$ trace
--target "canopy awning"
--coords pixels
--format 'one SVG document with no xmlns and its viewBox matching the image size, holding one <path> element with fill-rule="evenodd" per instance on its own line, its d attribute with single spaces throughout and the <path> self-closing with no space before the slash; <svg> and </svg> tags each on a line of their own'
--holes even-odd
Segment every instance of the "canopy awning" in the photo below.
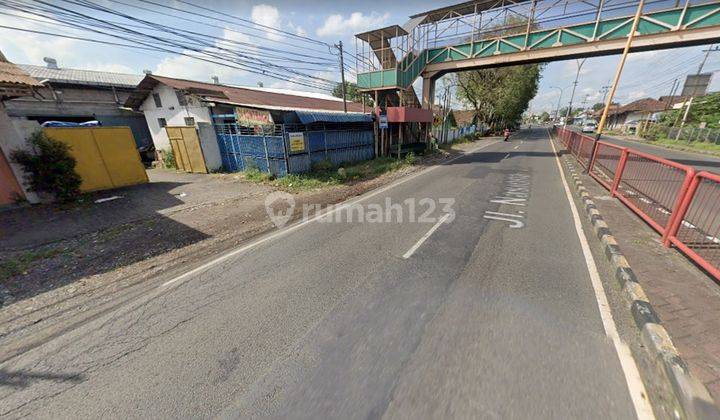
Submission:
<svg viewBox="0 0 720 420">
<path fill-rule="evenodd" d="M 365 122 L 370 123 L 373 121 L 372 116 L 368 114 L 356 113 L 325 112 L 296 111 L 296 114 L 302 124 L 309 124 L 318 122 L 335 123 L 350 123 Z"/>
</svg>

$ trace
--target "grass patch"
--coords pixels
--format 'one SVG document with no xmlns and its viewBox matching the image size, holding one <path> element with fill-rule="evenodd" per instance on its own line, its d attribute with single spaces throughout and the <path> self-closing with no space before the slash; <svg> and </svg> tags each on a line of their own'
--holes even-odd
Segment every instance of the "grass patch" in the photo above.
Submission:
<svg viewBox="0 0 720 420">
<path fill-rule="evenodd" d="M 720 145 L 712 143 L 700 142 L 689 142 L 682 140 L 677 140 L 666 138 L 659 138 L 656 140 L 646 142 L 649 144 L 653 144 L 664 147 L 677 150 L 698 152 L 720 156 Z"/>
<path fill-rule="evenodd" d="M 31 264 L 40 260 L 51 258 L 63 253 L 63 251 L 59 249 L 49 249 L 51 250 L 39 251 L 34 251 L 26 252 L 15 257 L 6 259 L 0 261 L 0 280 L 5 280 L 20 274 L 24 273 L 29 269 Z"/>
<path fill-rule="evenodd" d="M 416 160 L 415 154 L 408 153 L 404 159 L 400 160 L 390 157 L 383 157 L 348 165 L 344 165 L 336 168 L 323 163 L 316 165 L 313 172 L 301 174 L 289 174 L 284 177 L 276 178 L 271 174 L 253 168 L 242 172 L 242 177 L 247 181 L 271 185 L 286 191 L 295 192 L 311 190 L 340 185 L 373 178 L 388 172 L 392 172 L 414 164 Z"/>
</svg>

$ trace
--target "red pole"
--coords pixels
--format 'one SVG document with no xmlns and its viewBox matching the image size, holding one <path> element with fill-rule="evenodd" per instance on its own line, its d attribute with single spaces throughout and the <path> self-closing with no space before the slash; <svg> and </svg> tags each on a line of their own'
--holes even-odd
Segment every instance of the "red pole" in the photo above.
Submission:
<svg viewBox="0 0 720 420">
<path fill-rule="evenodd" d="M 683 183 L 678 193 L 678 197 L 677 199 L 664 233 L 662 239 L 663 246 L 669 247 L 671 242 L 670 237 L 675 236 L 677 233 L 684 217 L 700 182 L 700 177 L 696 177 L 694 168 L 690 168 L 687 173 Z"/>
<path fill-rule="evenodd" d="M 613 182 L 611 189 L 611 196 L 617 196 L 617 189 L 619 185 L 628 157 L 628 150 L 623 147 L 619 163 L 618 164 Z"/>
</svg>

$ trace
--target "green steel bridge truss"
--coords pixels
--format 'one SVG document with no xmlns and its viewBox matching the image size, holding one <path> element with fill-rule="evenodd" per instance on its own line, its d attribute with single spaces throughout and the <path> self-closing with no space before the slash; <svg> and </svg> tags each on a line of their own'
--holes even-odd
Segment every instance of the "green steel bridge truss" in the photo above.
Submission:
<svg viewBox="0 0 720 420">
<path fill-rule="evenodd" d="M 448 46 L 426 49 L 416 54 L 411 51 L 399 62 L 396 68 L 361 73 L 357 74 L 358 88 L 365 89 L 408 88 L 419 75 L 430 65 L 507 54 L 582 44 L 586 44 L 627 37 L 632 27 L 633 15 L 550 29 L 546 29 L 505 36 L 500 36 Z M 720 35 L 720 1 L 707 4 L 675 8 L 643 14 L 639 23 L 636 38 L 653 34 L 668 33 L 681 30 L 690 30 L 717 26 Z"/>
</svg>

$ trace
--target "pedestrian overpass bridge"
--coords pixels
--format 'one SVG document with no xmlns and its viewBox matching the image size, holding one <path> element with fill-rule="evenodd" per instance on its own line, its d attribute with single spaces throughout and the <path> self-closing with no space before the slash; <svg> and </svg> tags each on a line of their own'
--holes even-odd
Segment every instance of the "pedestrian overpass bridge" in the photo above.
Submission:
<svg viewBox="0 0 720 420">
<path fill-rule="evenodd" d="M 411 16 L 407 23 L 370 31 L 356 35 L 357 84 L 361 90 L 379 92 L 385 99 L 397 92 L 396 100 L 400 106 L 419 106 L 412 84 L 419 77 L 423 77 L 423 108 L 432 106 L 435 79 L 446 73 L 490 67 L 562 60 L 574 58 L 616 54 L 623 51 L 639 2 L 624 0 L 538 0 L 524 1 L 502 0 L 482 0 L 467 2 Z M 720 1 L 653 0 L 645 2 L 631 51 L 635 52 L 720 42 Z"/>
</svg>

